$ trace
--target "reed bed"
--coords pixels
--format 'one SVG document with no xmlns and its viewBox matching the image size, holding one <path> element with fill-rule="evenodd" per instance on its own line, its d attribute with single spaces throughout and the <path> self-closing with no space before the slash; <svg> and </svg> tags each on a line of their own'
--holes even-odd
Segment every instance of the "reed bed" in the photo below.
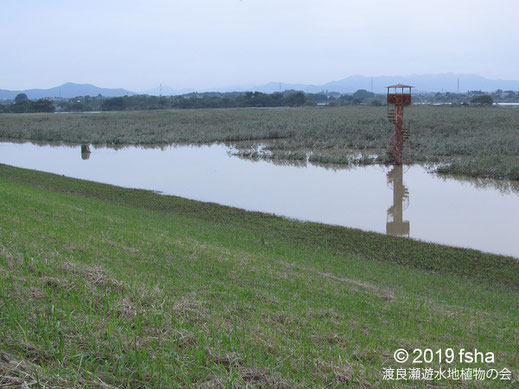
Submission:
<svg viewBox="0 0 519 389">
<path fill-rule="evenodd" d="M 346 107 L 256 108 L 183 110 L 124 112 L 78 114 L 0 114 L 0 137 L 11 139 L 104 144 L 150 144 L 228 142 L 235 143 L 244 153 L 248 150 L 252 155 L 259 144 L 267 143 L 264 152 L 257 152 L 256 158 L 303 159 L 303 153 L 319 163 L 350 163 L 350 158 L 344 156 L 353 150 L 368 151 L 380 157 L 364 159 L 360 163 L 391 162 L 386 150 L 391 147 L 393 132 L 391 124 L 387 121 L 385 107 L 350 106 Z M 442 172 L 480 177 L 519 179 L 519 110 L 511 108 L 428 106 L 411 106 L 404 111 L 412 132 L 405 146 L 405 160 L 409 163 L 420 162 L 443 163 Z"/>
</svg>

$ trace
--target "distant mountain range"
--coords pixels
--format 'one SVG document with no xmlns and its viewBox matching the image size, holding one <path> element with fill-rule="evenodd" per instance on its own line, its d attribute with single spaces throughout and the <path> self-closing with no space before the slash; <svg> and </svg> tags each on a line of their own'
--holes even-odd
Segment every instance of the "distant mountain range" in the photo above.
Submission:
<svg viewBox="0 0 519 389">
<path fill-rule="evenodd" d="M 5 99 L 14 100 L 17 94 L 21 93 L 25 93 L 29 99 L 52 98 L 71 98 L 79 96 L 97 96 L 100 94 L 106 97 L 114 97 L 128 95 L 134 95 L 135 93 L 122 89 L 101 88 L 90 84 L 78 84 L 69 82 L 60 86 L 47 89 L 33 89 L 18 91 L 13 91 L 0 89 L 0 99 Z"/>
<path fill-rule="evenodd" d="M 375 77 L 359 76 L 353 76 L 319 85 L 271 82 L 263 85 L 251 85 L 201 90 L 197 92 L 221 92 L 244 91 L 257 91 L 267 93 L 288 90 L 299 90 L 309 93 L 317 93 L 323 91 L 346 93 L 352 93 L 360 89 L 364 89 L 378 93 L 385 93 L 387 85 L 399 83 L 415 86 L 414 92 L 466 92 L 470 90 L 494 91 L 498 89 L 519 91 L 519 80 L 499 80 L 489 79 L 478 75 L 447 73 L 444 74 L 434 74 L 399 76 L 379 76 Z M 136 93 L 123 89 L 116 89 L 102 88 L 89 84 L 77 84 L 69 82 L 60 86 L 48 89 L 32 89 L 20 91 L 0 90 L 0 99 L 6 99 L 13 100 L 17 94 L 24 93 L 31 99 L 63 97 L 61 98 L 70 98 L 80 96 L 98 96 L 113 97 L 138 94 L 161 95 L 178 95 L 196 91 L 192 89 L 179 90 L 166 86 L 159 87 L 143 92 Z"/>
<path fill-rule="evenodd" d="M 490 79 L 477 75 L 446 73 L 447 74 L 433 74 L 401 76 L 384 76 L 370 77 L 357 75 L 319 85 L 300 84 L 276 83 L 272 82 L 267 84 L 244 88 L 231 88 L 235 91 L 244 90 L 255 90 L 266 93 L 272 93 L 277 91 L 290 89 L 299 90 L 309 93 L 315 93 L 323 91 L 346 93 L 352 93 L 360 89 L 364 89 L 378 93 L 386 93 L 385 86 L 392 85 L 398 83 L 414 86 L 414 92 L 458 92 L 463 93 L 471 90 L 494 91 L 498 89 L 519 91 L 519 81 L 515 80 L 496 80 Z"/>
<path fill-rule="evenodd" d="M 195 91 L 192 89 L 174 89 L 168 86 L 163 85 L 152 89 L 137 93 L 140 94 L 144 94 L 157 96 L 161 95 L 163 96 L 180 95 L 193 92 Z"/>
</svg>

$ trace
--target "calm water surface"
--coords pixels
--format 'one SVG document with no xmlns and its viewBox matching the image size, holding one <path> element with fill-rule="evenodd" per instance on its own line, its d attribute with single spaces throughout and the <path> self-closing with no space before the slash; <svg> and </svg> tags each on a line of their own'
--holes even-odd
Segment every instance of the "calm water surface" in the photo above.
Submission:
<svg viewBox="0 0 519 389">
<path fill-rule="evenodd" d="M 0 163 L 127 187 L 148 189 L 187 198 L 276 214 L 299 219 L 340 225 L 385 233 L 519 257 L 519 183 L 502 181 L 447 178 L 428 173 L 422 166 L 400 167 L 370 166 L 347 169 L 335 169 L 307 164 L 300 166 L 280 165 L 265 161 L 252 161 L 229 155 L 232 149 L 224 145 L 189 146 L 183 145 L 149 148 L 132 146 L 116 149 L 104 147 L 91 149 L 91 154 L 81 153 L 81 146 L 77 146 L 0 142 Z"/>
</svg>

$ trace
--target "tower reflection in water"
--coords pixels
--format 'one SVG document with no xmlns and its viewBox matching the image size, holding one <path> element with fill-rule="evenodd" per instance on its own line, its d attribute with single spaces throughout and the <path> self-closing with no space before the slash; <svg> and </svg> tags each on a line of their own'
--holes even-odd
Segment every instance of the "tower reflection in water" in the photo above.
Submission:
<svg viewBox="0 0 519 389">
<path fill-rule="evenodd" d="M 409 237 L 410 233 L 410 222 L 403 220 L 403 210 L 407 208 L 409 204 L 409 194 L 408 190 L 403 183 L 403 165 L 396 165 L 387 173 L 387 180 L 388 186 L 392 187 L 393 193 L 393 204 L 387 211 L 386 233 L 392 235 Z"/>
<path fill-rule="evenodd" d="M 82 144 L 81 147 L 81 157 L 83 160 L 87 160 L 90 158 L 91 152 L 89 144 Z"/>
</svg>

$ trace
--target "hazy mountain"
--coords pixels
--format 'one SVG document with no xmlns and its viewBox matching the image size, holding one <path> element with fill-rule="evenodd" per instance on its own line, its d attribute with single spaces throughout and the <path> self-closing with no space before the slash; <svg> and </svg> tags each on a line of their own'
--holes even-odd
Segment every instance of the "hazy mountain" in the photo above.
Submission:
<svg viewBox="0 0 519 389">
<path fill-rule="evenodd" d="M 145 94 L 157 96 L 169 96 L 180 95 L 193 92 L 195 91 L 192 89 L 183 89 L 175 90 L 175 89 L 168 86 L 162 85 L 162 87 L 158 87 L 145 91 L 138 93 L 141 94 Z"/>
<path fill-rule="evenodd" d="M 386 93 L 385 87 L 392 84 L 401 83 L 414 86 L 416 92 L 464 92 L 471 90 L 479 90 L 492 92 L 498 89 L 519 91 L 519 81 L 515 80 L 497 80 L 489 79 L 478 75 L 445 73 L 447 74 L 434 74 L 399 76 L 387 76 L 369 77 L 357 75 L 319 85 L 301 84 L 281 84 L 281 90 L 290 89 L 300 90 L 310 93 L 314 93 L 327 90 L 344 93 L 352 93 L 360 89 L 372 90 L 377 93 Z M 233 90 L 250 90 L 268 93 L 276 92 L 280 90 L 280 83 L 272 82 L 267 84 L 245 88 L 236 88 Z"/>
<path fill-rule="evenodd" d="M 29 99 L 52 98 L 56 97 L 69 98 L 80 96 L 96 96 L 100 94 L 106 97 L 113 97 L 129 95 L 134 95 L 134 93 L 123 89 L 118 89 L 102 88 L 89 84 L 77 84 L 69 82 L 57 87 L 46 89 L 31 89 L 19 91 L 0 90 L 0 99 L 14 99 L 17 94 L 21 93 L 25 93 Z"/>
<path fill-rule="evenodd" d="M 519 91 L 519 80 L 499 80 L 489 79 L 478 75 L 447 73 L 444 74 L 431 74 L 400 76 L 383 76 L 371 77 L 356 75 L 347 77 L 341 80 L 333 81 L 320 85 L 297 83 L 270 82 L 262 85 L 245 85 L 201 90 L 198 92 L 208 92 L 257 91 L 265 93 L 270 93 L 293 89 L 310 93 L 317 93 L 323 91 L 346 93 L 352 93 L 360 89 L 364 89 L 378 93 L 386 93 L 386 86 L 401 83 L 414 86 L 414 92 L 458 92 L 462 93 L 472 90 L 479 90 L 492 92 L 498 89 Z M 187 93 L 192 91 L 172 91 L 176 94 Z M 165 88 L 163 85 L 163 95 L 171 94 L 164 92 Z"/>
<path fill-rule="evenodd" d="M 248 85 L 234 86 L 222 88 L 217 90 L 222 92 L 245 91 L 256 91 L 266 93 L 270 93 L 279 92 L 287 90 L 294 90 L 303 91 L 309 93 L 313 93 L 321 91 L 323 87 L 318 85 L 286 83 L 278 82 L 271 82 L 266 84 L 260 85 Z"/>
<path fill-rule="evenodd" d="M 384 76 L 370 77 L 357 75 L 319 85 L 272 82 L 261 85 L 246 85 L 203 90 L 199 90 L 199 92 L 257 91 L 266 93 L 270 93 L 287 90 L 298 90 L 310 93 L 325 91 L 345 93 L 352 93 L 360 89 L 364 89 L 378 93 L 385 93 L 387 85 L 399 83 L 415 86 L 414 92 L 466 92 L 470 90 L 479 90 L 491 92 L 498 89 L 519 91 L 519 80 L 499 80 L 489 79 L 478 75 L 446 73 L 444 74 L 432 74 L 401 76 Z M 136 94 L 124 89 L 116 89 L 102 88 L 89 84 L 67 83 L 57 87 L 48 89 L 34 89 L 19 91 L 0 90 L 0 99 L 14 99 L 18 93 L 25 93 L 31 99 L 36 99 L 48 97 L 57 97 L 70 98 L 78 96 L 96 96 L 100 94 L 106 97 L 114 97 Z M 159 95 L 161 92 L 163 96 L 178 95 L 193 92 L 193 89 L 176 90 L 167 86 L 162 86 L 162 90 L 158 87 L 139 94 Z"/>
<path fill-rule="evenodd" d="M 477 75 L 447 73 L 445 74 L 434 74 L 399 76 L 383 76 L 375 77 L 353 76 L 340 80 L 327 83 L 323 85 L 325 89 L 348 93 L 361 89 L 371 90 L 373 84 L 373 91 L 381 93 L 386 91 L 385 87 L 397 83 L 401 83 L 414 86 L 416 92 L 466 92 L 470 90 L 479 90 L 492 92 L 498 89 L 507 90 L 519 90 L 519 81 L 513 80 L 493 80 Z"/>
</svg>

